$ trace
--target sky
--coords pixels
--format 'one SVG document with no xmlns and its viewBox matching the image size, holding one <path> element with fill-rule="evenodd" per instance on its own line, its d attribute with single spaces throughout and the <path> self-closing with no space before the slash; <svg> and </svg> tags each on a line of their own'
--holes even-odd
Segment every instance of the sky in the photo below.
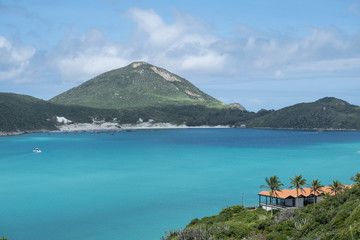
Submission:
<svg viewBox="0 0 360 240">
<path fill-rule="evenodd" d="M 360 105 L 360 0 L 225 0 L 180 0 L 74 0 L 0 0 L 0 92 L 11 92 L 28 95 L 47 100 L 104 72 L 126 66 L 135 61 L 144 61 L 166 69 L 185 78 L 207 93 L 225 103 L 241 103 L 247 110 L 256 111 L 263 109 L 278 109 L 302 102 L 310 102 L 329 96 L 340 98 L 353 104 Z"/>
</svg>

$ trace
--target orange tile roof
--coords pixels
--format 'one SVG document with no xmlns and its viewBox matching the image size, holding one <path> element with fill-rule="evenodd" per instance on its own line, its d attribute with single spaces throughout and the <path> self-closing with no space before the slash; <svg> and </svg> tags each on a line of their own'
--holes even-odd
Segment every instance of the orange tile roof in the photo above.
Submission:
<svg viewBox="0 0 360 240">
<path fill-rule="evenodd" d="M 274 192 L 273 197 L 284 199 L 291 197 L 296 198 L 296 190 L 295 188 L 293 189 L 284 189 L 281 191 L 276 191 Z M 313 193 L 311 190 L 311 188 L 302 188 L 304 189 L 299 189 L 298 194 L 299 192 L 299 196 L 308 197 L 311 195 L 313 195 Z M 318 192 L 321 194 L 316 194 L 317 196 L 327 192 L 331 195 L 335 195 L 334 194 L 329 186 L 325 186 Z M 268 191 L 263 191 L 257 195 L 268 196 L 270 197 L 270 192 Z M 353 184 L 351 185 L 343 185 L 343 187 L 346 187 L 350 188 L 354 185 Z"/>
</svg>

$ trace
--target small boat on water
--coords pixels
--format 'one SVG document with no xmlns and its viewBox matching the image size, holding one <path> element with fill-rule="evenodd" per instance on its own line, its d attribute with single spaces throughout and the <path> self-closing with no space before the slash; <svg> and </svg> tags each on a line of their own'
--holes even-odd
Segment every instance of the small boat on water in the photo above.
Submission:
<svg viewBox="0 0 360 240">
<path fill-rule="evenodd" d="M 32 151 L 36 153 L 41 153 L 42 152 L 39 148 L 36 148 Z"/>
</svg>

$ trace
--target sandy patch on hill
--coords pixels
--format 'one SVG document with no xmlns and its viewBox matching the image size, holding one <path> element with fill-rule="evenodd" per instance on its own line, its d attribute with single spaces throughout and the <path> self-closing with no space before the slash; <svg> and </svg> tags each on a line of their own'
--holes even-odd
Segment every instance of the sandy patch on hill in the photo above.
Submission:
<svg viewBox="0 0 360 240">
<path fill-rule="evenodd" d="M 181 80 L 175 76 L 167 72 L 163 71 L 162 70 L 157 68 L 153 66 L 150 68 L 156 73 L 162 77 L 166 80 L 172 82 L 181 82 Z"/>
</svg>

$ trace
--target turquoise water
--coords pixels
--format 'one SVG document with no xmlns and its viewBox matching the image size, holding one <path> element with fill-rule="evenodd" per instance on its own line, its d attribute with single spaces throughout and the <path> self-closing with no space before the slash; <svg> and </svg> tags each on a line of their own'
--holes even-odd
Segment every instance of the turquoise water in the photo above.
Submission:
<svg viewBox="0 0 360 240">
<path fill-rule="evenodd" d="M 241 204 L 241 196 L 243 192 L 245 205 L 257 204 L 259 188 L 264 182 L 264 178 L 273 175 L 278 175 L 285 185 L 289 186 L 289 178 L 301 173 L 307 179 L 319 178 L 323 184 L 329 184 L 333 179 L 338 179 L 345 184 L 351 184 L 349 177 L 360 171 L 360 132 L 326 132 L 263 130 L 231 129 L 183 129 L 181 130 L 167 130 L 123 132 L 112 135 L 83 133 L 73 134 L 52 133 L 34 134 L 0 138 L 0 237 L 5 236 L 10 240 L 64 240 L 159 239 L 166 230 L 182 228 L 193 219 L 216 214 L 224 207 Z M 38 154 L 31 151 L 38 146 L 43 152 Z"/>
</svg>

